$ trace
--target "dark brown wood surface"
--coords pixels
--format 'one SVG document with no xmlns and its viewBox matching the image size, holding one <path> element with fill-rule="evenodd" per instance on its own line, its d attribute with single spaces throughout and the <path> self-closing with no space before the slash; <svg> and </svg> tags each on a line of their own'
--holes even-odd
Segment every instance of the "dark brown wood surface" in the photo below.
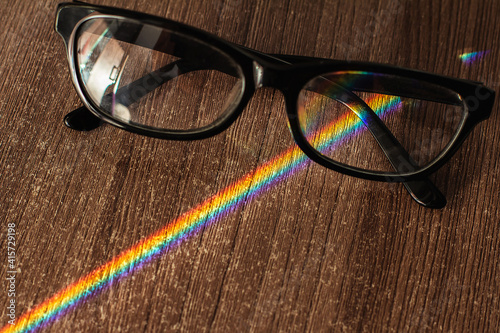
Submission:
<svg viewBox="0 0 500 333">
<path fill-rule="evenodd" d="M 311 163 L 189 237 L 159 257 L 82 302 L 43 329 L 50 332 L 120 332 L 197 331 L 236 332 L 256 331 L 311 332 L 405 332 L 428 331 L 465 332 L 498 332 L 500 328 L 500 164 L 500 111 L 496 103 L 491 118 L 477 127 L 457 154 L 432 178 L 449 200 L 444 210 L 429 210 L 416 205 L 400 184 L 377 183 L 345 176 Z M 0 0 L 0 177 L 1 281 L 7 277 L 7 223 L 16 223 L 16 314 L 17 318 L 66 287 L 293 145 L 287 126 L 282 94 L 267 88 L 258 91 L 239 120 L 221 135 L 197 142 L 174 142 L 141 137 L 107 125 L 89 133 L 71 131 L 62 124 L 63 115 L 81 105 L 72 85 L 62 40 L 53 30 L 57 1 Z M 134 1 L 97 0 L 93 3 L 118 6 L 155 14 L 199 27 L 236 43 L 267 52 L 380 62 L 480 81 L 497 91 L 500 86 L 500 2 L 496 0 L 367 0 L 346 1 L 204 0 Z M 7 283 L 0 284 L 0 326 L 7 325 Z M 490 51 L 483 59 L 466 66 L 457 56 L 471 51 Z"/>
</svg>

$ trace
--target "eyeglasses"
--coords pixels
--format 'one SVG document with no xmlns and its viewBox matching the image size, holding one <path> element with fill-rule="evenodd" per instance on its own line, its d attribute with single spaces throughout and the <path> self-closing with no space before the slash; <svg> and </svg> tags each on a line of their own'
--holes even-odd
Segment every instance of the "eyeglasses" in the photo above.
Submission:
<svg viewBox="0 0 500 333">
<path fill-rule="evenodd" d="M 268 86 L 280 90 L 285 98 L 290 130 L 296 143 L 310 159 L 327 168 L 356 177 L 385 182 L 402 182 L 415 200 L 426 207 L 443 208 L 447 200 L 427 177 L 450 159 L 476 124 L 490 117 L 495 93 L 480 83 L 379 64 L 330 60 L 309 57 L 267 54 L 228 42 L 201 30 L 173 21 L 133 11 L 74 2 L 60 4 L 57 11 L 56 30 L 64 39 L 74 85 L 85 106 L 65 116 L 65 124 L 77 130 L 91 130 L 105 122 L 135 133 L 169 140 L 191 140 L 207 138 L 223 131 L 240 115 L 256 89 Z"/>
</svg>

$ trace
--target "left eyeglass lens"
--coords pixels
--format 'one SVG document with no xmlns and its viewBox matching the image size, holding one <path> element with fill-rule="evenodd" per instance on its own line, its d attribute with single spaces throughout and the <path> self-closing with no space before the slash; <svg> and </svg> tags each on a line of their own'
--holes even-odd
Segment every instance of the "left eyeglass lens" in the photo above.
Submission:
<svg viewBox="0 0 500 333">
<path fill-rule="evenodd" d="M 241 98 L 244 87 L 243 75 L 239 66 L 225 53 L 197 39 L 166 29 L 126 19 L 112 18 L 95 18 L 85 22 L 79 27 L 76 37 L 76 63 L 78 74 L 84 90 L 93 102 L 100 110 L 118 121 L 149 128 L 176 130 L 189 130 L 207 126 L 234 110 Z"/>
</svg>

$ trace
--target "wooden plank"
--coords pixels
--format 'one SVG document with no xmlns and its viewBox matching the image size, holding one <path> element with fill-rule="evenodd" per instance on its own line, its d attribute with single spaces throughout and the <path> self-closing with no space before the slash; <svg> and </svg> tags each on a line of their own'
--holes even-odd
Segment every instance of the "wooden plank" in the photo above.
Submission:
<svg viewBox="0 0 500 333">
<path fill-rule="evenodd" d="M 256 196 L 245 197 L 235 208 L 168 249 L 163 254 L 82 301 L 48 324 L 45 331 L 122 331 L 127 332 L 190 331 L 467 331 L 498 332 L 500 325 L 499 158 L 500 142 L 498 108 L 496 104 L 490 119 L 479 126 L 452 160 L 432 177 L 449 199 L 446 209 L 435 211 L 417 206 L 400 185 L 371 182 L 338 174 L 313 163 L 281 178 Z M 2 260 L 7 263 L 7 224 L 16 224 L 16 318 L 104 264 L 295 144 L 287 129 L 284 99 L 279 92 L 266 88 L 257 92 L 240 118 L 226 132 L 209 139 L 192 142 L 175 142 L 142 137 L 107 125 L 89 133 L 69 131 L 62 122 L 65 113 L 81 105 L 71 82 L 62 40 L 53 30 L 56 1 L 0 3 L 0 14 L 4 18 L 0 36 L 0 213 Z M 439 0 L 413 1 L 396 0 L 344 1 L 181 0 L 120 2 L 99 0 L 97 4 L 123 6 L 187 23 L 235 42 L 266 52 L 381 62 L 480 81 L 497 90 L 500 86 L 500 2 L 493 0 Z M 2 287 L 0 301 L 0 324 L 8 325 L 8 287 Z M 471 51 L 490 51 L 482 60 L 465 66 L 457 56 Z M 1 269 L 0 280 L 8 277 L 7 269 Z"/>
</svg>

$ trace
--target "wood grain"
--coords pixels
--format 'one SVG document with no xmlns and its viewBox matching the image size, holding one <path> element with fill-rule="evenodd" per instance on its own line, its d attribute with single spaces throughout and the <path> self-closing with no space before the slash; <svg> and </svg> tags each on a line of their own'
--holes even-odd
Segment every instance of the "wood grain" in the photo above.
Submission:
<svg viewBox="0 0 500 333">
<path fill-rule="evenodd" d="M 453 159 L 432 178 L 450 201 L 444 210 L 428 210 L 415 204 L 400 185 L 376 183 L 341 175 L 312 163 L 170 249 L 160 257 L 101 291 L 43 329 L 50 332 L 266 331 L 401 332 L 432 331 L 461 332 L 498 332 L 500 328 L 500 191 L 500 120 L 496 104 L 491 118 L 476 129 Z M 17 247 L 16 313 L 18 317 L 233 182 L 294 144 L 287 128 L 282 95 L 268 88 L 258 91 L 240 119 L 226 133 L 197 142 L 171 142 L 142 137 L 108 126 L 86 133 L 68 130 L 61 121 L 65 113 L 81 105 L 72 85 L 62 41 L 53 30 L 56 1 L 0 1 L 0 153 L 0 212 L 2 263 L 7 261 L 7 223 L 16 223 Z M 93 2 L 148 12 L 199 27 L 228 40 L 267 52 L 382 62 L 484 82 L 497 91 L 500 85 L 500 2 L 493 0 L 400 0 L 338 1 L 212 0 L 129 1 L 100 0 Z M 462 52 L 490 50 L 484 59 L 466 67 L 457 57 Z M 0 303 L 0 324 L 7 324 L 7 288 L 2 285 Z M 7 269 L 0 270 L 0 281 L 6 279 Z"/>
</svg>

